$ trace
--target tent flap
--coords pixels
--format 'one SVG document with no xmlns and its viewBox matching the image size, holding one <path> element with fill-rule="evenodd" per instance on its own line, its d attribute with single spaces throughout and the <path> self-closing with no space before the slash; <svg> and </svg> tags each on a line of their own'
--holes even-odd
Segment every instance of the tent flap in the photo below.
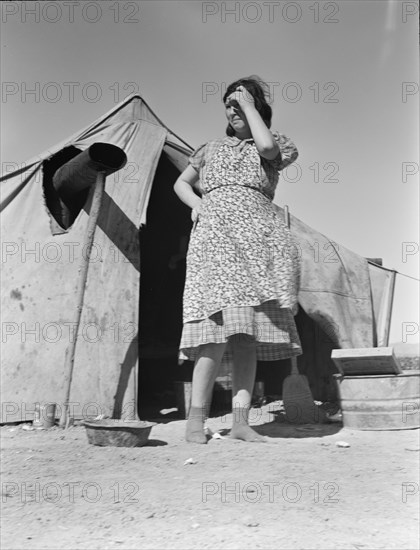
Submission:
<svg viewBox="0 0 420 550">
<path fill-rule="evenodd" d="M 334 242 L 293 216 L 290 216 L 292 233 L 296 247 L 295 252 L 301 257 L 301 266 L 300 287 L 298 299 L 300 305 L 310 317 L 314 319 L 333 342 L 340 348 L 369 347 L 374 345 L 373 317 L 368 264 L 367 260 L 342 246 Z"/>
</svg>

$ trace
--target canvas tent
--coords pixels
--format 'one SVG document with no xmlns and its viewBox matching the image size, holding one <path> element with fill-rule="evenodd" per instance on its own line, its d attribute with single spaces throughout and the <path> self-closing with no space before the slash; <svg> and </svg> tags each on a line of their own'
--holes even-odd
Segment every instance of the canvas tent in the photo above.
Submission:
<svg viewBox="0 0 420 550">
<path fill-rule="evenodd" d="M 172 189 L 175 179 L 187 164 L 191 148 L 164 125 L 139 95 L 133 94 L 88 127 L 19 168 L 5 174 L 1 179 L 2 275 L 2 312 L 1 423 L 32 419 L 35 402 L 64 402 L 66 375 L 64 368 L 66 350 L 74 334 L 73 318 L 76 285 L 89 211 L 89 199 L 84 205 L 72 226 L 67 231 L 61 228 L 48 209 L 51 175 L 68 159 L 96 142 L 111 143 L 123 149 L 129 161 L 124 169 L 108 177 L 91 258 L 76 353 L 70 412 L 76 415 L 108 414 L 115 417 L 129 417 L 137 408 L 139 386 L 147 391 L 148 378 L 162 379 L 161 371 L 143 368 L 141 359 L 151 342 L 165 340 L 175 373 L 177 361 L 176 346 L 181 330 L 182 287 L 185 274 L 185 248 L 190 228 L 189 210 L 175 196 Z M 393 274 L 333 242 L 291 215 L 291 227 L 302 262 L 302 274 L 299 301 L 306 318 L 316 325 L 332 347 L 367 347 L 378 344 L 377 326 L 385 310 L 387 291 Z M 305 352 L 302 369 L 311 375 L 311 355 Z M 303 339 L 304 349 L 315 345 Z M 319 257 L 313 254 L 317 248 L 325 253 Z"/>
</svg>

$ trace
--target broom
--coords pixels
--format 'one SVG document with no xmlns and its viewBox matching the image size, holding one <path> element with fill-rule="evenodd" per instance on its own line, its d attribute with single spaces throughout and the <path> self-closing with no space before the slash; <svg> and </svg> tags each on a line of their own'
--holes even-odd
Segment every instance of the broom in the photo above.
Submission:
<svg viewBox="0 0 420 550">
<path fill-rule="evenodd" d="M 292 367 L 291 374 L 285 378 L 283 384 L 282 397 L 287 419 L 290 423 L 301 424 L 316 423 L 318 411 L 313 398 L 306 376 L 300 375 L 298 370 L 296 357 L 291 358 Z M 290 222 L 289 209 L 286 204 L 284 208 L 285 222 L 288 228 L 290 228 Z"/>
<path fill-rule="evenodd" d="M 283 384 L 282 397 L 287 419 L 289 422 L 297 424 L 312 424 L 318 422 L 319 415 L 319 411 L 314 401 L 306 376 L 300 375 L 297 366 L 297 361 L 296 357 L 291 357 L 292 367 L 291 374 L 285 378 Z"/>
</svg>

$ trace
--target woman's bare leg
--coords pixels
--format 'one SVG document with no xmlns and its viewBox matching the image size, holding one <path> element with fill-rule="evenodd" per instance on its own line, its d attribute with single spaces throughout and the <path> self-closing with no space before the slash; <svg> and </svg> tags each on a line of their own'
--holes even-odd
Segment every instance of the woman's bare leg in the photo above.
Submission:
<svg viewBox="0 0 420 550">
<path fill-rule="evenodd" d="M 245 334 L 238 334 L 232 339 L 233 357 L 233 386 L 232 401 L 233 423 L 231 434 L 231 438 L 241 439 L 245 441 L 254 441 L 263 442 L 267 440 L 256 432 L 248 425 L 248 417 L 251 404 L 252 394 L 255 381 L 257 364 L 256 355 L 256 345 L 255 341 Z"/>
<path fill-rule="evenodd" d="M 204 433 L 204 423 L 210 408 L 214 384 L 220 368 L 222 357 L 228 343 L 221 344 L 207 344 L 200 346 L 199 355 L 196 361 L 193 373 L 191 407 L 188 419 L 186 433 L 186 440 L 190 442 L 207 444 L 207 439 Z"/>
</svg>

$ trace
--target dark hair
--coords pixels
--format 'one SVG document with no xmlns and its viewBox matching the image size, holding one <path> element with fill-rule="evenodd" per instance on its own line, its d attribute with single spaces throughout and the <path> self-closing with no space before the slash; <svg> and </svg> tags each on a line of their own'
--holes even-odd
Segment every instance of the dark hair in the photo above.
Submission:
<svg viewBox="0 0 420 550">
<path fill-rule="evenodd" d="M 272 110 L 268 102 L 270 98 L 268 85 L 256 75 L 252 75 L 252 76 L 239 79 L 229 85 L 223 97 L 223 102 L 225 103 L 228 96 L 234 92 L 239 86 L 244 86 L 254 99 L 256 109 L 269 129 L 271 126 Z M 229 123 L 226 129 L 226 134 L 229 136 L 234 136 L 235 132 Z"/>
</svg>

